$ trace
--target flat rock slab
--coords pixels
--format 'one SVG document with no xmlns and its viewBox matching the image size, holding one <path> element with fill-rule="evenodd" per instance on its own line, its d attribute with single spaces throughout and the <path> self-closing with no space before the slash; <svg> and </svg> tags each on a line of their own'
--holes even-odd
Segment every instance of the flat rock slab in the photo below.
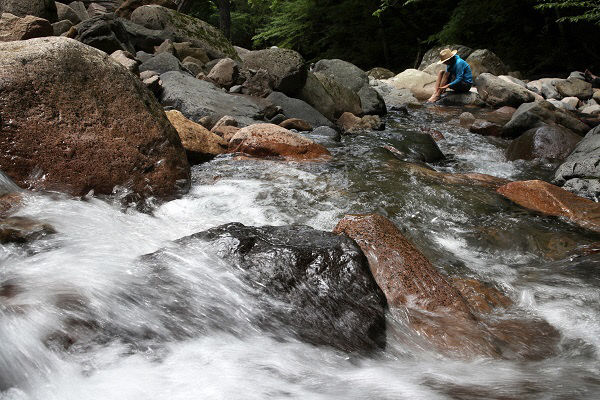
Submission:
<svg viewBox="0 0 600 400">
<path fill-rule="evenodd" d="M 589 229 L 596 232 L 600 232 L 600 204 L 590 200 L 578 196 L 557 186 L 538 180 L 532 180 L 530 181 L 524 181 L 512 182 L 497 189 L 498 193 L 521 206 L 544 214 L 566 218 L 582 227 Z"/>
</svg>

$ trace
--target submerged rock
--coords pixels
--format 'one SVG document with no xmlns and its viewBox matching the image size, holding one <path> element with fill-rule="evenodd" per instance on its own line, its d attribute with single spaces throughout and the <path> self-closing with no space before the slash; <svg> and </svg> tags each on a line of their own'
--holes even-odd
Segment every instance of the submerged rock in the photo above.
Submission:
<svg viewBox="0 0 600 400">
<path fill-rule="evenodd" d="M 41 223 L 26 217 L 8 217 L 10 218 L 0 219 L 0 244 L 11 243 L 24 243 L 36 240 L 50 234 L 56 233 L 56 230 L 50 225 L 45 223 Z"/>
<path fill-rule="evenodd" d="M 47 190 L 56 190 L 79 196 L 84 195 L 92 190 L 97 194 L 111 194 L 116 186 L 125 186 L 141 198 L 153 196 L 162 199 L 172 199 L 189 188 L 189 168 L 180 139 L 153 95 L 143 86 L 142 82 L 106 54 L 68 38 L 43 38 L 0 44 L 0 108 L 3 138 L 0 142 L 0 168 L 21 186 Z"/>
<path fill-rule="evenodd" d="M 511 200 L 520 206 L 545 214 L 566 218 L 582 227 L 589 229 L 596 232 L 600 232 L 600 204 L 594 202 L 588 199 L 577 196 L 572 193 L 552 184 L 537 180 L 512 182 L 498 189 L 498 193 Z"/>
<path fill-rule="evenodd" d="M 303 226 L 282 226 L 248 227 L 238 223 L 231 223 L 189 236 L 176 241 L 176 246 L 189 247 L 203 244 L 229 264 L 230 271 L 252 287 L 260 298 L 263 309 L 258 317 L 257 326 L 268 331 L 292 331 L 301 339 L 313 344 L 330 346 L 347 351 L 358 351 L 373 350 L 385 346 L 385 298 L 370 273 L 365 257 L 353 241 L 347 238 Z M 156 259 L 159 254 L 150 256 Z"/>
<path fill-rule="evenodd" d="M 230 148 L 235 152 L 239 152 L 257 157 L 281 157 L 291 160 L 317 160 L 327 158 L 331 155 L 326 148 L 303 136 L 276 125 L 272 124 L 254 124 L 239 130 L 232 138 L 230 142 Z"/>
<path fill-rule="evenodd" d="M 424 133 L 411 133 L 397 137 L 394 141 L 393 146 L 383 146 L 398 158 L 404 161 L 414 161 L 427 162 L 429 163 L 439 161 L 445 158 L 445 157 L 436 142 L 430 134 Z"/>
</svg>

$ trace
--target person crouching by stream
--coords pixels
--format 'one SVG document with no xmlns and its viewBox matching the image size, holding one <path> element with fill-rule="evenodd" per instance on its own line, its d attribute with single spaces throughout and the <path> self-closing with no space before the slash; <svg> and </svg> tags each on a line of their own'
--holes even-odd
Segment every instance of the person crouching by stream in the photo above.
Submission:
<svg viewBox="0 0 600 400">
<path fill-rule="evenodd" d="M 440 99 L 441 95 L 449 88 L 456 92 L 463 93 L 469 92 L 473 84 L 472 72 L 469 64 L 465 61 L 457 54 L 457 50 L 443 49 L 440 53 L 440 59 L 439 63 L 447 65 L 446 71 L 439 71 L 437 79 L 434 93 L 428 100 L 428 102 L 434 102 Z"/>
</svg>

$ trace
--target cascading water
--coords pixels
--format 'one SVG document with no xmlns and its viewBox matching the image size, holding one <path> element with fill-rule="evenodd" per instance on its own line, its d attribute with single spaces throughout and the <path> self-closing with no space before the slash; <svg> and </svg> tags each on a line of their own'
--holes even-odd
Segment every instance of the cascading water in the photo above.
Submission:
<svg viewBox="0 0 600 400">
<path fill-rule="evenodd" d="M 96 198 L 79 200 L 41 194 L 26 196 L 18 214 L 51 224 L 59 232 L 26 245 L 7 244 L 0 247 L 0 400 L 138 399 L 450 399 L 597 398 L 600 387 L 600 259 L 596 256 L 570 258 L 559 244 L 589 244 L 600 237 L 556 219 L 522 210 L 483 187 L 444 184 L 413 172 L 380 147 L 413 136 L 421 125 L 440 130 L 447 139 L 438 143 L 450 158 L 435 167 L 446 172 L 480 172 L 511 179 L 549 178 L 554 166 L 536 162 L 507 162 L 503 155 L 504 141 L 478 136 L 446 122 L 460 111 L 446 115 L 417 111 L 409 118 L 391 115 L 387 130 L 345 137 L 341 144 L 329 147 L 335 157 L 327 163 L 288 163 L 260 160 L 234 160 L 227 156 L 193 168 L 193 188 L 185 197 L 162 205 L 151 216 Z M 303 224 L 330 231 L 345 213 L 379 212 L 392 219 L 437 267 L 452 275 L 475 277 L 502 287 L 515 303 L 508 313 L 546 320 L 561 333 L 557 353 L 541 359 L 492 359 L 479 356 L 459 358 L 446 357 L 429 348 L 398 317 L 388 313 L 386 350 L 363 357 L 304 343 L 289 335 L 272 332 L 254 321 L 264 303 L 207 248 L 169 248 L 172 240 L 233 221 L 253 226 Z M 165 247 L 169 253 L 168 264 L 158 271 L 139 257 Z M 0 188 L 11 184 L 0 174 Z"/>
</svg>

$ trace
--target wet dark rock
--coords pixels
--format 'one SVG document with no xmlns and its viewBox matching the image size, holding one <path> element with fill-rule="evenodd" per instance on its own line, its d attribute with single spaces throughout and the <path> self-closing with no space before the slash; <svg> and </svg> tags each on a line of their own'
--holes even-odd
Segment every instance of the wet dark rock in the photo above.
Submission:
<svg viewBox="0 0 600 400">
<path fill-rule="evenodd" d="M 509 298 L 497 289 L 493 287 L 475 279 L 463 278 L 454 277 L 450 282 L 459 292 L 468 303 L 472 310 L 480 314 L 484 314 L 492 312 L 496 308 L 507 308 L 513 303 Z"/>
<path fill-rule="evenodd" d="M 542 125 L 542 126 L 531 129 L 512 141 L 506 152 L 507 159 L 512 161 L 520 159 L 529 160 L 540 158 L 559 160 L 566 158 L 573 150 L 581 140 L 580 136 L 559 125 Z M 499 127 L 498 132 L 501 132 Z"/>
<path fill-rule="evenodd" d="M 445 158 L 445 157 L 434 139 L 429 134 L 417 133 L 410 133 L 397 136 L 393 142 L 392 153 L 397 157 L 405 161 L 437 162 Z"/>
<path fill-rule="evenodd" d="M 365 257 L 353 241 L 344 237 L 302 226 L 282 226 L 248 227 L 238 223 L 231 223 L 189 236 L 176 241 L 176 246 L 191 247 L 203 244 L 227 262 L 231 271 L 253 288 L 260 297 L 263 309 L 257 325 L 268 330 L 288 329 L 296 333 L 302 340 L 319 345 L 327 345 L 347 351 L 362 351 L 376 349 L 385 346 L 385 298 L 372 277 Z M 159 258 L 160 252 L 149 257 Z"/>
<path fill-rule="evenodd" d="M 515 138 L 519 136 L 530 129 L 545 124 L 558 124 L 568 129 L 581 136 L 589 131 L 589 127 L 566 111 L 557 108 L 547 101 L 538 101 L 529 103 L 522 104 L 513 115 L 510 120 L 503 128 L 503 137 Z"/>
<path fill-rule="evenodd" d="M 491 122 L 479 119 L 478 119 L 473 122 L 469 128 L 470 132 L 478 134 L 485 136 L 493 136 L 498 137 L 502 136 L 502 126 L 498 124 Z"/>
<path fill-rule="evenodd" d="M 495 336 L 503 341 L 502 350 L 506 356 L 513 359 L 536 360 L 543 360 L 556 354 L 560 340 L 560 333 L 552 326 L 545 321 L 539 320 L 512 319 L 510 320 L 503 320 L 493 321 L 487 324 L 489 329 Z"/>
<path fill-rule="evenodd" d="M 0 243 L 25 243 L 37 240 L 47 235 L 55 233 L 57 232 L 51 225 L 43 223 L 24 217 L 8 217 L 10 218 L 0 219 Z"/>
<path fill-rule="evenodd" d="M 296 118 L 304 120 L 313 126 L 328 126 L 332 127 L 333 123 L 307 103 L 299 99 L 289 97 L 283 93 L 277 92 L 272 92 L 266 99 L 275 105 L 280 106 L 284 114 L 289 118 Z"/>
<path fill-rule="evenodd" d="M 119 21 L 108 15 L 101 15 L 84 21 L 74 27 L 76 33 L 72 38 L 83 43 L 96 48 L 105 52 L 111 54 L 118 50 L 123 50 L 128 52 L 134 54 L 136 50 L 124 25 Z"/>
<path fill-rule="evenodd" d="M 600 200 L 600 125 L 588 132 L 574 150 L 559 167 L 555 173 L 554 178 L 555 183 L 576 194 L 596 201 Z"/>
</svg>

